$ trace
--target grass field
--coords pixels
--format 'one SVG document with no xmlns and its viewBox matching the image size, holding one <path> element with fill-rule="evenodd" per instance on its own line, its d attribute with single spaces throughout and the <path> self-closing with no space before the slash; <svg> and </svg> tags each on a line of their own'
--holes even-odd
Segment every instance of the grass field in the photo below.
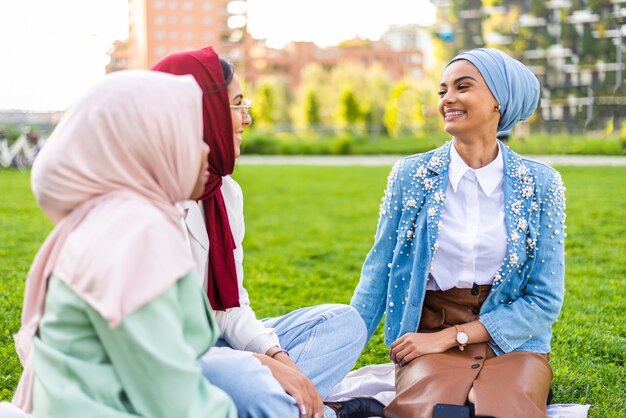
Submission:
<svg viewBox="0 0 626 418">
<path fill-rule="evenodd" d="M 246 218 L 246 284 L 259 317 L 279 315 L 299 307 L 328 302 L 347 303 L 358 280 L 360 267 L 372 242 L 379 204 L 389 167 L 277 167 L 244 165 L 237 168 L 235 176 L 244 189 Z M 555 403 L 592 403 L 591 417 L 626 417 L 626 322 L 623 318 L 626 310 L 626 222 L 626 167 L 560 167 L 566 186 L 568 220 L 566 293 L 564 310 L 554 329 L 553 350 L 550 359 L 554 372 Z M 35 252 L 52 226 L 36 207 L 29 190 L 28 174 L 4 170 L 0 174 L 0 400 L 9 400 L 21 370 L 10 337 L 18 328 L 24 278 Z M 382 342 L 382 332 L 378 332 L 369 344 L 357 365 L 386 362 L 387 349 Z"/>
</svg>

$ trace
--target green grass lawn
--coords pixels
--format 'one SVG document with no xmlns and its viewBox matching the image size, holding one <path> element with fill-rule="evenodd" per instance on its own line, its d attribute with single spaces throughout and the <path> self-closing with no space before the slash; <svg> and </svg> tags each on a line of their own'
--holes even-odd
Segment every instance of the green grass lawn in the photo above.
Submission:
<svg viewBox="0 0 626 418">
<path fill-rule="evenodd" d="M 247 288 L 259 317 L 279 315 L 299 307 L 328 302 L 347 303 L 358 280 L 360 267 L 373 240 L 379 206 L 389 167 L 285 167 L 244 165 L 237 167 L 235 176 L 244 189 L 247 230 L 245 267 Z M 555 403 L 592 403 L 590 417 L 611 417 L 626 416 L 626 322 L 623 318 L 626 310 L 626 222 L 626 167 L 560 167 L 566 186 L 568 220 L 566 293 L 564 310 L 554 330 L 553 350 L 550 359 L 554 372 Z M 2 170 L 0 178 L 0 400 L 9 400 L 21 370 L 10 338 L 18 329 L 24 278 L 35 252 L 52 226 L 36 207 L 29 189 L 29 174 Z M 378 332 L 368 345 L 357 366 L 387 361 L 387 350 L 382 341 L 382 332 Z"/>
</svg>

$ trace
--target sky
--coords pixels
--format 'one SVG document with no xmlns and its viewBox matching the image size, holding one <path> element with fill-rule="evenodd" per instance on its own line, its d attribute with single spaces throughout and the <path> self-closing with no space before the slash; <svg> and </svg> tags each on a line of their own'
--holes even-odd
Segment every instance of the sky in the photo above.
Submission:
<svg viewBox="0 0 626 418">
<path fill-rule="evenodd" d="M 63 111 L 88 88 L 104 77 L 104 68 L 108 61 L 107 51 L 115 39 L 124 39 L 127 35 L 127 0 L 0 0 L 0 109 L 14 109 L 40 111 Z M 428 0 L 248 0 L 248 29 L 253 37 L 265 39 L 270 46 L 281 47 L 292 40 L 316 42 L 320 46 L 334 45 L 343 40 L 358 36 L 371 39 L 378 39 L 390 24 L 414 23 L 429 24 L 434 20 L 434 8 Z"/>
</svg>

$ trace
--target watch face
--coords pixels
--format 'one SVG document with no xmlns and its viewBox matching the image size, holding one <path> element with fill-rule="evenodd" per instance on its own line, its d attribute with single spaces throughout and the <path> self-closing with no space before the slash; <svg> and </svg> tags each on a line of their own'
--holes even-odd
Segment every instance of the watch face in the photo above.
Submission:
<svg viewBox="0 0 626 418">
<path fill-rule="evenodd" d="M 460 344 L 467 344 L 468 340 L 469 339 L 467 334 L 466 333 L 461 331 L 457 333 L 457 342 Z"/>
</svg>

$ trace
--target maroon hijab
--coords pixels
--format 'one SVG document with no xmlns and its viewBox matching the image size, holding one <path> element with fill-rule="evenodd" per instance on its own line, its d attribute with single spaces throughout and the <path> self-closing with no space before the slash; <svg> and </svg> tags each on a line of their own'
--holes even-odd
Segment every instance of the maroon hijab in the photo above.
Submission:
<svg viewBox="0 0 626 418">
<path fill-rule="evenodd" d="M 233 173 L 235 160 L 232 125 L 227 88 L 218 56 L 211 46 L 201 49 L 170 54 L 152 66 L 152 70 L 179 75 L 192 75 L 204 92 L 203 97 L 203 109 L 204 141 L 210 146 L 209 161 L 209 178 L 203 194 L 200 198 L 203 202 L 206 228 L 209 240 L 209 259 L 207 275 L 207 295 L 214 310 L 222 310 L 239 306 L 238 284 L 233 251 L 236 247 L 232 234 L 221 189 L 222 177 Z"/>
</svg>

